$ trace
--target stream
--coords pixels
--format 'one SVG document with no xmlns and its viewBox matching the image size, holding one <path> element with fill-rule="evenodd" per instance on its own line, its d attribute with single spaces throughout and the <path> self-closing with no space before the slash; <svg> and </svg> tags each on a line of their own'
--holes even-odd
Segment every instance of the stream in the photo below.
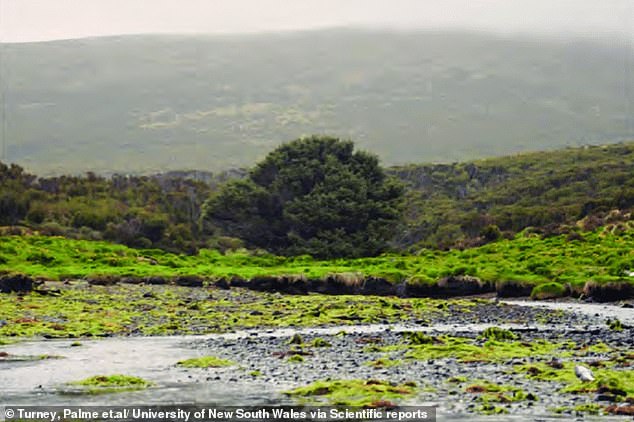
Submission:
<svg viewBox="0 0 634 422">
<path fill-rule="evenodd" d="M 483 324 L 418 326 L 407 324 L 350 325 L 322 328 L 288 328 L 240 331 L 231 333 L 195 336 L 145 337 L 119 337 L 92 339 L 70 340 L 31 340 L 2 346 L 0 350 L 12 355 L 29 356 L 54 355 L 61 358 L 23 361 L 0 361 L 0 403 L 15 405 L 88 405 L 181 404 L 220 405 L 270 405 L 295 404 L 283 391 L 326 377 L 357 378 L 385 377 L 396 381 L 450 376 L 463 373 L 459 364 L 415 362 L 407 365 L 379 370 L 363 365 L 352 341 L 366 336 L 380 336 L 389 340 L 404 331 L 422 331 L 432 333 L 476 333 L 494 325 L 513 330 L 553 337 L 580 327 L 564 327 L 560 325 L 527 323 L 523 324 Z M 154 386 L 142 391 L 95 395 L 80 395 L 67 388 L 66 383 L 100 374 L 122 374 L 138 376 L 152 382 Z M 509 304 L 558 310 L 590 316 L 593 323 L 582 329 L 605 327 L 606 319 L 617 318 L 629 327 L 634 326 L 634 309 L 607 305 L 573 303 L 505 301 Z M 465 412 L 462 403 L 447 405 L 456 398 L 423 396 L 402 404 L 438 405 L 438 421 L 513 421 L 526 420 L 526 414 L 514 415 L 479 416 Z M 300 366 L 272 357 L 272 352 L 283 349 L 289 337 L 297 333 L 307 338 L 324 337 L 334 346 L 314 353 L 310 361 Z M 237 362 L 231 367 L 207 369 L 183 368 L 176 365 L 177 361 L 211 354 Z M 570 415 L 556 416 L 546 410 L 547 402 L 535 407 L 534 420 L 570 420 Z M 479 378 L 495 377 L 496 364 L 488 364 L 469 369 Z M 625 420 L 623 417 L 589 417 L 584 420 Z M 255 377 L 248 374 L 254 370 L 262 371 L 262 376 Z"/>
</svg>

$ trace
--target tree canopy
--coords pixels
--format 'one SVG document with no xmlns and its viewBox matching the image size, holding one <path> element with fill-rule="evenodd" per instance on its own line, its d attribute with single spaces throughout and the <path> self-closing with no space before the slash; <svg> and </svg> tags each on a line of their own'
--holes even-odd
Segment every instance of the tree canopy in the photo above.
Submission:
<svg viewBox="0 0 634 422">
<path fill-rule="evenodd" d="M 369 256 L 383 251 L 401 217 L 404 187 L 384 173 L 376 156 L 363 151 L 355 151 L 353 142 L 330 137 L 313 136 L 296 140 L 282 145 L 273 151 L 253 168 L 246 179 L 229 182 L 206 202 L 203 213 L 204 220 L 227 235 L 243 239 L 248 245 L 287 255 L 309 254 L 316 257 Z"/>
</svg>

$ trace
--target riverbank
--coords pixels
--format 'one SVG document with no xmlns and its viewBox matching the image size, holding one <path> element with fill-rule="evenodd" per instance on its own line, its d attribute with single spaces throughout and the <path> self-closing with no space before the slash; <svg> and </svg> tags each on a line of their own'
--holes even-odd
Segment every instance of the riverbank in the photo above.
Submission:
<svg viewBox="0 0 634 422">
<path fill-rule="evenodd" d="M 503 303 L 493 299 L 453 300 L 388 298 L 326 295 L 291 296 L 238 289 L 229 290 L 158 286 L 136 286 L 117 292 L 122 286 L 86 286 L 74 288 L 90 290 L 93 297 L 66 298 L 70 308 L 88 305 L 100 297 L 91 290 L 102 290 L 103 295 L 128 295 L 127 307 L 132 311 L 151 302 L 166 309 L 162 317 L 148 308 L 147 327 L 153 327 L 150 321 L 169 323 L 173 314 L 185 323 L 163 333 L 171 336 L 142 336 L 140 331 L 101 332 L 110 338 L 27 340 L 1 346 L 0 376 L 3 380 L 2 395 L 16 404 L 126 404 L 133 403 L 245 405 L 320 403 L 371 404 L 383 399 L 382 405 L 435 405 L 443 420 L 461 420 L 465 417 L 499 421 L 520 417 L 541 419 L 602 416 L 631 411 L 634 392 L 632 341 L 634 310 L 604 304 L 618 314 L 589 316 L 581 303 L 564 310 Z M 110 394 L 83 394 L 70 384 L 96 375 L 128 374 L 148 381 L 148 389 Z M 204 332 L 199 316 L 209 313 L 212 307 L 217 309 L 207 322 L 229 320 L 228 324 L 218 326 L 223 333 L 194 336 L 177 333 Z M 598 382 L 584 384 L 575 377 L 573 367 L 579 363 L 593 370 Z M 223 365 L 204 368 L 178 365 L 186 359 L 209 356 Z M 386 397 L 361 387 L 387 382 L 401 393 Z M 195 309 L 202 300 L 185 302 L 205 290 L 211 308 Z M 24 297 L 22 303 L 31 312 L 45 311 Z M 89 307 L 75 316 L 78 320 L 98 311 Z M 343 319 L 344 315 L 365 315 L 363 320 Z M 130 317 L 124 314 L 120 320 L 111 319 L 108 328 Z M 322 320 L 310 313 L 318 309 L 324 310 Z M 62 302 L 57 302 L 59 319 L 64 311 Z M 111 310 L 113 319 L 124 307 Z M 610 323 L 615 320 L 623 321 L 619 327 Z M 373 309 L 371 313 L 361 314 L 363 309 Z M 39 359 L 11 359 L 29 356 Z"/>
<path fill-rule="evenodd" d="M 563 323 L 569 320 L 559 320 L 556 312 L 512 306 L 490 299 L 478 298 L 445 300 L 428 298 L 406 298 L 356 295 L 287 295 L 276 292 L 261 292 L 243 288 L 193 287 L 170 285 L 142 285 L 125 283 L 110 285 L 95 285 L 81 281 L 69 282 L 47 282 L 36 292 L 25 294 L 0 294 L 0 337 L 26 337 L 43 336 L 49 338 L 105 337 L 117 335 L 135 336 L 221 333 L 253 328 L 262 329 L 282 327 L 311 327 L 341 325 L 411 323 L 418 325 L 512 322 L 520 321 Z M 584 320 L 580 318 L 574 322 L 582 324 Z"/>
<path fill-rule="evenodd" d="M 133 283 L 138 284 L 173 284 L 191 286 L 245 287 L 256 290 L 301 294 L 309 293 L 391 295 L 407 297 L 451 297 L 494 292 L 501 297 L 530 296 L 538 300 L 562 297 L 583 297 L 598 301 L 613 301 L 634 298 L 634 252 L 631 247 L 634 237 L 634 231 L 628 222 L 621 227 L 605 227 L 570 238 L 563 235 L 544 238 L 529 231 L 523 232 L 512 239 L 502 240 L 475 248 L 448 251 L 422 250 L 410 255 L 383 255 L 379 257 L 320 261 L 307 256 L 290 257 L 274 256 L 261 251 L 238 250 L 221 253 L 215 250 L 202 250 L 196 255 L 178 255 L 159 250 L 135 249 L 100 241 L 87 241 L 45 236 L 0 236 L 0 291 L 19 290 L 12 286 L 15 278 L 26 277 L 35 280 L 56 281 L 83 280 L 93 284 Z"/>
</svg>

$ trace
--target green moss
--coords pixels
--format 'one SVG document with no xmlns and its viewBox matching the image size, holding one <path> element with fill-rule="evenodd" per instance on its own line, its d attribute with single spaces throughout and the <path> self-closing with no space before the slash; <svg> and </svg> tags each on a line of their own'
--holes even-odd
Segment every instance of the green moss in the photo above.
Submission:
<svg viewBox="0 0 634 422">
<path fill-rule="evenodd" d="M 531 298 L 539 300 L 557 298 L 563 297 L 567 295 L 567 290 L 564 286 L 559 283 L 555 282 L 551 282 L 538 285 L 533 288 L 531 292 Z"/>
<path fill-rule="evenodd" d="M 602 390 L 617 396 L 622 395 L 626 397 L 634 397 L 634 372 L 626 368 L 621 370 L 609 368 L 593 368 L 592 370 L 595 380 L 591 382 L 583 382 L 576 377 L 574 370 L 576 362 L 563 362 L 561 368 L 554 368 L 546 362 L 536 362 L 531 364 L 519 365 L 514 369 L 516 373 L 524 373 L 529 378 L 539 381 L 555 382 L 562 386 L 559 390 L 564 393 L 592 393 Z"/>
<path fill-rule="evenodd" d="M 311 345 L 314 347 L 330 347 L 332 346 L 331 343 L 330 343 L 322 338 L 318 337 L 311 342 Z"/>
<path fill-rule="evenodd" d="M 573 408 L 574 411 L 578 413 L 583 413 L 587 414 L 596 415 L 603 414 L 604 412 L 604 407 L 598 404 L 594 403 L 586 403 L 584 404 L 578 405 Z"/>
<path fill-rule="evenodd" d="M 9 322 L 0 327 L 0 336 L 25 337 L 43 336 L 56 337 L 86 337 L 122 334 L 160 335 L 179 334 L 198 334 L 264 327 L 314 326 L 418 320 L 435 312 L 436 300 L 424 299 L 383 298 L 372 296 L 331 296 L 327 295 L 287 296 L 271 293 L 240 290 L 218 290 L 211 288 L 199 288 L 198 293 L 192 294 L 192 288 L 169 285 L 149 285 L 119 284 L 107 286 L 89 286 L 81 281 L 68 285 L 56 283 L 53 287 L 61 290 L 60 296 L 24 295 L 19 302 L 13 294 L 0 295 L 0 319 Z M 53 318 L 61 322 L 54 323 L 48 322 Z M 292 341 L 302 341 L 301 336 Z"/>
<path fill-rule="evenodd" d="M 52 280 L 87 278 L 96 274 L 106 277 L 163 277 L 167 279 L 181 275 L 198 276 L 208 279 L 229 279 L 239 277 L 247 280 L 257 276 L 317 279 L 335 275 L 343 279 L 353 274 L 356 280 L 369 276 L 379 277 L 386 274 L 398 274 L 394 281 L 406 278 L 411 286 L 420 285 L 415 280 L 424 280 L 424 285 L 433 285 L 442 275 L 467 270 L 469 274 L 491 283 L 515 280 L 529 286 L 544 286 L 534 291 L 535 299 L 566 294 L 566 286 L 582 286 L 588 279 L 599 285 L 612 282 L 616 285 L 634 284 L 634 280 L 624 279 L 612 269 L 627 266 L 634 229 L 631 224 L 621 234 L 601 229 L 584 234 L 584 242 L 569 242 L 565 235 L 543 238 L 525 233 L 510 239 L 467 250 L 435 251 L 420 250 L 415 256 L 385 255 L 373 258 L 321 261 L 304 257 L 288 258 L 239 251 L 223 255 L 216 251 L 204 250 L 193 256 L 177 255 L 157 250 L 138 250 L 102 242 L 35 236 L 8 236 L 0 237 L 5 263 L 0 262 L 0 271 L 15 271 Z M 355 309 L 345 316 L 356 318 L 352 322 L 375 322 L 384 318 L 397 318 L 404 310 L 383 305 Z M 320 308 L 313 307 L 309 312 L 295 315 L 298 321 L 311 320 L 317 323 L 337 315 L 330 314 L 322 317 Z M 444 312 L 451 306 L 443 301 L 426 302 L 429 311 Z M 45 265 L 28 257 L 45 256 L 51 260 Z M 396 301 L 390 298 L 386 303 L 415 303 L 415 301 Z M 421 312 L 420 319 L 428 317 Z"/>
<path fill-rule="evenodd" d="M 287 360 L 292 363 L 302 363 L 306 360 L 305 359 L 302 355 L 298 354 L 292 354 Z"/>
<path fill-rule="evenodd" d="M 318 381 L 304 387 L 300 387 L 286 392 L 287 395 L 307 400 L 307 403 L 355 406 L 368 406 L 381 401 L 390 401 L 406 397 L 411 396 L 417 391 L 415 383 L 396 384 L 381 380 L 335 380 L 333 381 Z"/>
<path fill-rule="evenodd" d="M 185 360 L 180 361 L 176 364 L 183 367 L 192 368 L 215 368 L 220 367 L 231 366 L 235 364 L 235 363 L 229 360 L 218 358 L 214 356 L 202 356 L 204 357 L 193 358 Z"/>
<path fill-rule="evenodd" d="M 302 345 L 303 343 L 303 338 L 297 333 L 296 333 L 288 340 L 287 344 Z"/>
<path fill-rule="evenodd" d="M 465 387 L 465 392 L 475 394 L 477 394 L 477 401 L 484 403 L 507 403 L 523 401 L 527 400 L 532 401 L 536 401 L 537 397 L 531 393 L 526 393 L 520 388 L 515 386 L 495 384 L 488 381 L 479 381 Z"/>
<path fill-rule="evenodd" d="M 498 327 L 489 327 L 483 331 L 483 332 L 479 337 L 490 340 L 499 341 L 515 340 L 518 339 L 518 335 L 508 330 L 502 329 Z"/>
<path fill-rule="evenodd" d="M 584 351 L 586 352 L 598 354 L 607 353 L 612 351 L 612 348 L 604 343 L 600 341 L 597 342 L 585 348 Z"/>
<path fill-rule="evenodd" d="M 406 335 L 408 339 L 410 344 L 416 345 L 420 345 L 433 344 L 439 341 L 434 337 L 427 335 L 422 332 L 405 332 L 404 335 Z"/>
<path fill-rule="evenodd" d="M 201 250 L 197 256 L 177 255 L 158 250 L 138 250 L 108 243 L 39 236 L 0 236 L 0 248 L 6 262 L 0 262 L 0 272 L 18 272 L 51 280 L 80 279 L 97 274 L 117 280 L 128 276 L 140 281 L 146 277 L 173 277 L 186 275 L 218 280 L 239 277 L 247 280 L 257 276 L 318 279 L 336 274 L 341 280 L 399 272 L 399 277 L 407 277 L 409 286 L 417 285 L 412 280 L 427 280 L 431 286 L 443 274 L 466 271 L 484 281 L 520 280 L 529 285 L 543 285 L 536 292 L 546 293 L 552 290 L 551 280 L 557 280 L 556 292 L 560 292 L 564 285 L 579 286 L 592 279 L 598 285 L 609 283 L 634 283 L 614 274 L 612 267 L 627 265 L 634 229 L 630 226 L 624 233 L 615 233 L 601 229 L 584 234 L 584 242 L 569 242 L 565 236 L 541 237 L 525 233 L 514 238 L 462 251 L 418 251 L 416 255 L 384 255 L 372 258 L 320 261 L 307 257 L 288 258 L 242 251 L 224 254 L 211 250 Z M 449 312 L 468 312 L 475 302 L 458 300 L 448 301 L 416 298 L 333 296 L 286 296 L 240 291 L 214 292 L 211 298 L 191 298 L 191 288 L 176 286 L 143 286 L 128 284 L 89 287 L 77 281 L 71 285 L 54 285 L 61 290 L 60 296 L 27 294 L 18 302 L 15 294 L 0 294 L 0 320 L 8 322 L 0 327 L 0 337 L 81 337 L 135 334 L 147 335 L 200 334 L 258 327 L 297 327 L 429 320 Z M 45 265 L 29 257 L 45 256 L 53 259 Z M 431 340 L 422 334 L 419 339 L 412 338 L 412 342 Z M 553 277 L 545 277 L 544 261 Z"/>
<path fill-rule="evenodd" d="M 597 369 L 593 371 L 595 380 L 591 382 L 583 382 L 576 380 L 564 388 L 561 392 L 568 393 L 582 393 L 604 391 L 615 396 L 630 397 L 634 397 L 634 372 L 630 370 Z"/>
<path fill-rule="evenodd" d="M 516 358 L 552 355 L 560 349 L 562 345 L 542 340 L 538 340 L 533 342 L 503 341 L 504 342 L 490 340 L 482 345 L 471 339 L 467 338 L 447 336 L 440 336 L 435 338 L 435 344 L 410 345 L 405 357 L 424 360 L 448 358 L 453 358 L 465 362 L 488 362 L 503 361 Z"/>
<path fill-rule="evenodd" d="M 515 366 L 514 371 L 519 374 L 525 374 L 526 377 L 534 380 L 543 381 L 552 381 L 562 383 L 572 383 L 576 381 L 576 377 L 574 373 L 574 364 L 571 362 L 565 362 L 561 363 L 562 368 L 554 367 L 545 362 L 534 362 L 534 363 Z"/>
<path fill-rule="evenodd" d="M 559 407 L 549 408 L 548 410 L 554 413 L 558 414 L 571 413 L 572 410 L 573 409 L 567 406 L 557 406 Z"/>
<path fill-rule="evenodd" d="M 495 405 L 488 403 L 484 403 L 486 404 L 482 404 L 475 407 L 475 411 L 482 414 L 486 415 L 490 415 L 503 414 L 509 413 L 508 410 L 503 407 Z"/>
<path fill-rule="evenodd" d="M 137 377 L 117 374 L 118 375 L 101 375 L 95 376 L 79 381 L 69 383 L 69 385 L 81 387 L 81 392 L 89 394 L 96 394 L 132 391 L 145 389 L 153 384 L 141 378 Z"/>
<path fill-rule="evenodd" d="M 615 331 L 621 331 L 623 330 L 623 326 L 620 320 L 619 320 L 615 318 L 614 320 L 609 319 L 608 321 L 607 319 L 607 325 L 610 330 Z"/>
<path fill-rule="evenodd" d="M 259 370 L 254 370 L 249 372 L 249 375 L 253 377 L 258 377 L 262 375 L 262 372 Z"/>
</svg>

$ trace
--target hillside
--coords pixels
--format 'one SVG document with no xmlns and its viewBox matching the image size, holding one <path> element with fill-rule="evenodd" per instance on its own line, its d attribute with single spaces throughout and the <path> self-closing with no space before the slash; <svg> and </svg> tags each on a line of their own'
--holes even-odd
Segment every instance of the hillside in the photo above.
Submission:
<svg viewBox="0 0 634 422">
<path fill-rule="evenodd" d="M 621 213 L 610 211 L 631 209 L 634 205 L 634 143 L 571 148 L 554 151 L 527 153 L 504 157 L 443 165 L 414 165 L 392 168 L 389 172 L 407 183 L 409 187 L 406 219 L 407 225 L 395 240 L 399 246 L 438 247 L 472 246 L 496 239 L 500 235 L 499 230 L 509 235 L 530 227 L 543 234 L 571 233 L 578 229 L 591 230 L 609 220 L 613 222 L 622 219 Z"/>
<path fill-rule="evenodd" d="M 403 181 L 407 185 L 405 219 L 401 227 L 395 227 L 394 249 L 418 251 L 422 247 L 443 249 L 477 246 L 505 237 L 509 238 L 528 227 L 545 236 L 563 234 L 575 238 L 602 225 L 629 221 L 634 203 L 634 142 L 521 154 L 452 164 L 412 165 L 389 168 L 387 172 Z M 226 238 L 218 228 L 200 226 L 201 206 L 223 180 L 244 176 L 244 170 L 224 173 L 174 172 L 152 176 L 135 177 L 119 175 L 107 178 L 89 174 L 83 177 L 37 177 L 16 166 L 7 166 L 0 163 L 0 226 L 24 225 L 40 233 L 95 240 L 104 239 L 136 247 L 152 247 L 193 253 L 200 247 L 231 249 L 243 245 L 238 239 Z"/>
<path fill-rule="evenodd" d="M 6 162 L 15 162 L 38 174 L 73 174 L 90 170 L 99 173 L 148 173 L 171 170 L 194 169 L 217 171 L 250 165 L 278 144 L 305 134 L 322 133 L 354 139 L 361 147 L 377 153 L 387 165 L 417 162 L 448 162 L 582 144 L 612 142 L 634 138 L 630 94 L 634 89 L 625 46 L 622 42 L 604 43 L 581 39 L 552 39 L 504 38 L 482 33 L 325 30 L 310 32 L 240 36 L 127 36 L 25 44 L 2 44 L 0 65 L 6 126 Z"/>
</svg>

